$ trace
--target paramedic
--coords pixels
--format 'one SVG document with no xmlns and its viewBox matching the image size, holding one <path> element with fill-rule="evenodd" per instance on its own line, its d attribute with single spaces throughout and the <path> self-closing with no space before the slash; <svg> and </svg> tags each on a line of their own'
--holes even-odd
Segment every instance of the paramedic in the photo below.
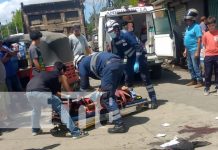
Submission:
<svg viewBox="0 0 218 150">
<path fill-rule="evenodd" d="M 81 91 L 84 91 L 88 89 L 89 85 L 89 77 L 102 80 L 101 81 L 100 90 L 104 92 L 105 92 L 101 97 L 101 101 L 112 115 L 112 122 L 116 125 L 112 128 L 109 128 L 108 131 L 110 133 L 122 133 L 126 132 L 126 129 L 121 117 L 119 109 L 117 104 L 115 100 L 115 92 L 119 85 L 119 83 L 123 75 L 123 65 L 121 60 L 118 56 L 111 53 L 105 52 L 99 52 L 93 54 L 89 56 L 80 55 L 76 55 L 74 60 L 74 64 L 78 70 L 81 81 Z"/>
<path fill-rule="evenodd" d="M 112 39 L 112 52 L 117 55 L 122 59 L 124 60 L 124 63 L 126 63 L 125 68 L 125 84 L 129 87 L 134 86 L 132 85 L 132 81 L 134 74 L 134 72 L 138 73 L 140 72 L 141 79 L 142 79 L 145 85 L 151 100 L 151 107 L 152 109 L 156 109 L 158 107 L 156 95 L 154 88 L 151 82 L 150 76 L 148 70 L 147 62 L 147 58 L 145 56 L 146 53 L 143 48 L 137 40 L 137 38 L 131 30 L 131 28 L 129 32 L 127 29 L 122 29 L 124 30 L 120 31 L 119 24 L 114 20 L 109 20 L 106 24 L 107 31 Z M 129 26 L 127 21 L 126 24 L 122 24 L 126 27 L 125 28 Z"/>
</svg>

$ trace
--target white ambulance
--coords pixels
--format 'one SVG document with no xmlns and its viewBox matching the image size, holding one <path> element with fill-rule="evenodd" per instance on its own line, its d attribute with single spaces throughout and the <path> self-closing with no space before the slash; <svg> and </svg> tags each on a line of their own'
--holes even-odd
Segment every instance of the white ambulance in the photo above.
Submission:
<svg viewBox="0 0 218 150">
<path fill-rule="evenodd" d="M 175 58 L 176 56 L 175 41 L 169 13 L 167 9 L 162 9 L 154 10 L 153 6 L 144 6 L 142 7 L 124 7 L 120 9 L 116 9 L 104 11 L 105 12 L 100 12 L 99 24 L 98 33 L 98 41 L 99 51 L 103 51 L 106 50 L 108 45 L 111 41 L 108 34 L 105 29 L 105 24 L 108 19 L 113 19 L 121 23 L 126 19 L 131 18 L 131 20 L 134 24 L 134 32 L 138 39 L 144 38 L 148 40 L 143 44 L 147 51 L 147 56 L 149 64 L 151 70 L 151 74 L 152 78 L 161 78 L 161 65 L 166 58 Z M 148 32 L 144 32 L 142 36 L 142 30 L 146 30 Z"/>
</svg>

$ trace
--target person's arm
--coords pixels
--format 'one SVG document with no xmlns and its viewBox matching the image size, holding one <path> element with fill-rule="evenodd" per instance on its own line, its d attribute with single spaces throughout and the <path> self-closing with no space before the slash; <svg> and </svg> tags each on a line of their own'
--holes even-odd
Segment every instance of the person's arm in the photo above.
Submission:
<svg viewBox="0 0 218 150">
<path fill-rule="evenodd" d="M 201 47 L 202 42 L 202 38 L 200 37 L 199 36 L 197 43 L 197 50 L 196 51 L 195 56 L 197 59 L 200 55 Z"/>
<path fill-rule="evenodd" d="M 70 49 L 73 50 L 74 45 L 73 44 L 73 40 L 72 42 L 73 38 L 72 40 L 71 36 L 69 36 L 69 41 Z"/>
<path fill-rule="evenodd" d="M 10 51 L 3 46 L 1 46 L 0 49 L 0 51 L 7 52 L 9 53 Z"/>
<path fill-rule="evenodd" d="M 66 92 L 72 92 L 72 89 L 71 89 L 66 76 L 65 75 L 61 75 L 60 77 L 59 75 L 59 84 L 60 82 Z M 65 98 L 69 98 L 69 95 L 65 93 L 63 93 L 59 90 L 61 89 L 55 89 L 59 92 L 56 92 L 56 95 L 59 97 Z"/>
<path fill-rule="evenodd" d="M 37 58 L 34 58 L 33 60 L 34 66 L 35 66 L 37 70 L 41 71 L 41 68 Z"/>
<path fill-rule="evenodd" d="M 183 53 L 183 56 L 186 57 L 187 57 L 187 50 L 186 47 Z"/>
<path fill-rule="evenodd" d="M 31 58 L 33 63 L 37 70 L 41 71 L 41 68 L 39 63 L 38 58 L 39 57 L 36 49 L 31 49 L 30 52 Z"/>
<path fill-rule="evenodd" d="M 206 46 L 206 40 L 205 33 L 202 38 L 202 43 L 205 48 Z"/>
<path fill-rule="evenodd" d="M 197 49 L 195 53 L 195 58 L 199 58 L 201 49 L 202 39 L 202 31 L 200 25 L 197 25 L 195 29 L 195 31 L 197 39 Z"/>
<path fill-rule="evenodd" d="M 65 75 L 61 75 L 59 78 L 59 80 L 61 84 L 67 92 L 71 92 L 72 90 L 68 82 L 68 80 L 66 76 Z"/>
<path fill-rule="evenodd" d="M 86 52 L 88 55 L 92 53 L 92 51 L 89 47 L 88 41 L 87 40 L 85 36 L 83 36 L 84 38 L 85 48 Z"/>
<path fill-rule="evenodd" d="M 7 53 L 2 57 L 2 61 L 4 64 L 10 60 L 11 56 L 9 53 Z"/>
</svg>

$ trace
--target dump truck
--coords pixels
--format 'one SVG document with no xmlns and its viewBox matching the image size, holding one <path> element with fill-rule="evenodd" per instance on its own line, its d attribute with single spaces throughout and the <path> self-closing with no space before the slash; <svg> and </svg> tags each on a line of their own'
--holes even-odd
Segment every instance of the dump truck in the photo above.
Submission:
<svg viewBox="0 0 218 150">
<path fill-rule="evenodd" d="M 59 1 L 43 3 L 32 4 L 26 5 L 23 3 L 21 3 L 21 7 L 22 17 L 23 23 L 24 33 L 28 33 L 32 30 L 48 31 L 53 32 L 63 33 L 68 36 L 71 32 L 74 25 L 80 25 L 82 34 L 85 34 L 85 26 L 84 11 L 83 0 L 59 0 Z"/>
</svg>

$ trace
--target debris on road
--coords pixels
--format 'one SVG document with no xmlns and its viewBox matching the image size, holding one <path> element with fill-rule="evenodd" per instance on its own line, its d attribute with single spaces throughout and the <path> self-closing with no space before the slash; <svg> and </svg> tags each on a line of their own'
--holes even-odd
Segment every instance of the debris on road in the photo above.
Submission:
<svg viewBox="0 0 218 150">
<path fill-rule="evenodd" d="M 169 123 L 165 123 L 161 125 L 164 127 L 169 127 L 171 125 Z"/>
<path fill-rule="evenodd" d="M 157 134 L 156 137 L 165 137 L 167 135 L 165 134 Z"/>
</svg>

